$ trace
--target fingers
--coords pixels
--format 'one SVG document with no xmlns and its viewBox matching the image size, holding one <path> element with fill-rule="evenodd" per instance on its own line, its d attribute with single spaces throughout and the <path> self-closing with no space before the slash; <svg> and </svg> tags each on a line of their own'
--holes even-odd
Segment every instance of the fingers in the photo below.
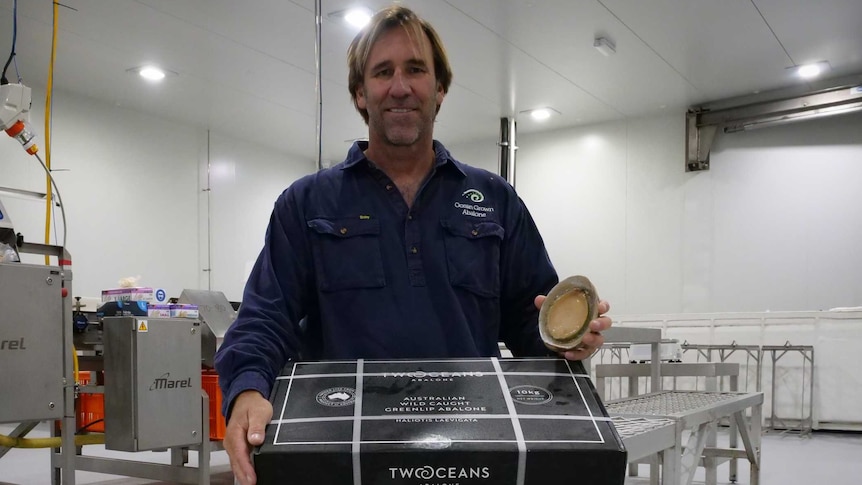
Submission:
<svg viewBox="0 0 862 485">
<path fill-rule="evenodd" d="M 608 301 L 604 300 L 600 300 L 599 302 L 598 309 L 598 315 L 602 315 L 610 311 L 610 305 Z"/>
<path fill-rule="evenodd" d="M 537 309 L 540 309 L 546 298 L 546 296 L 544 295 L 539 295 L 535 297 L 534 301 L 534 305 L 535 305 Z"/>
<path fill-rule="evenodd" d="M 590 331 L 600 333 L 611 328 L 612 324 L 612 318 L 605 316 L 601 316 L 590 322 Z"/>
<path fill-rule="evenodd" d="M 589 351 L 585 349 L 579 349 L 575 350 L 571 350 L 560 354 L 560 356 L 568 360 L 576 361 L 588 359 L 592 355 L 592 351 Z"/>
<path fill-rule="evenodd" d="M 598 314 L 603 315 L 610 311 L 610 304 L 605 300 L 600 300 L 598 307 Z M 534 300 L 534 304 L 538 310 L 540 309 L 546 298 L 546 295 L 537 295 Z"/>
<path fill-rule="evenodd" d="M 235 413 L 227 427 L 225 435 L 224 446 L 228 454 L 232 472 L 237 481 L 242 485 L 254 485 L 256 482 L 256 477 L 250 457 L 250 448 L 246 437 L 247 431 L 238 422 L 238 417 Z"/>
<path fill-rule="evenodd" d="M 256 476 L 250 456 L 252 447 L 263 444 L 265 436 L 265 426 L 272 418 L 272 408 L 271 403 L 256 391 L 247 391 L 240 394 L 235 400 L 232 415 L 226 429 L 224 444 L 230 460 L 231 469 L 237 481 L 242 485 L 256 485 Z"/>
<path fill-rule="evenodd" d="M 253 406 L 249 408 L 248 416 L 249 420 L 247 439 L 251 445 L 256 446 L 263 444 L 265 433 L 265 427 L 272 418 L 272 407 L 270 402 L 261 397 L 260 400 L 256 401 Z"/>
<path fill-rule="evenodd" d="M 590 353 L 594 352 L 602 346 L 604 342 L 604 338 L 600 333 L 596 332 L 588 332 L 583 338 L 580 347 L 586 350 L 590 351 Z"/>
<path fill-rule="evenodd" d="M 604 300 L 600 300 L 598 306 L 598 317 L 589 323 L 590 332 L 584 335 L 578 348 L 571 350 L 559 353 L 560 356 L 569 360 L 583 360 L 592 356 L 603 345 L 604 339 L 600 333 L 612 327 L 612 319 L 604 314 L 610 311 L 610 305 L 608 301 Z M 546 298 L 546 295 L 537 295 L 534 300 L 535 307 L 540 309 Z"/>
<path fill-rule="evenodd" d="M 599 304 L 599 314 L 601 315 L 590 323 L 590 332 L 585 334 L 578 348 L 560 354 L 561 356 L 569 360 L 583 360 L 589 358 L 599 350 L 604 343 L 604 338 L 600 333 L 612 327 L 612 319 L 607 316 L 602 315 L 610 310 L 610 304 L 606 301 L 602 300 Z"/>
</svg>

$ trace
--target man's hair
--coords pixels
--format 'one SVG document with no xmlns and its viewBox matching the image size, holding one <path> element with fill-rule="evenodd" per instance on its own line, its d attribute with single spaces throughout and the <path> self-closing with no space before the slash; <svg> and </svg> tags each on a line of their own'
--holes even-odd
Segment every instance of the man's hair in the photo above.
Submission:
<svg viewBox="0 0 862 485">
<path fill-rule="evenodd" d="M 348 49 L 347 58 L 349 73 L 348 80 L 348 88 L 355 107 L 360 112 L 367 125 L 369 118 L 368 111 L 357 106 L 356 91 L 364 83 L 364 73 L 371 50 L 374 44 L 382 34 L 395 27 L 403 27 L 411 38 L 419 39 L 423 33 L 427 38 L 432 49 L 434 73 L 436 80 L 442 87 L 444 94 L 447 93 L 452 80 L 452 72 L 445 49 L 440 38 L 432 26 L 426 21 L 418 16 L 411 10 L 399 4 L 384 8 L 376 13 L 369 24 L 360 31 L 351 43 Z"/>
</svg>

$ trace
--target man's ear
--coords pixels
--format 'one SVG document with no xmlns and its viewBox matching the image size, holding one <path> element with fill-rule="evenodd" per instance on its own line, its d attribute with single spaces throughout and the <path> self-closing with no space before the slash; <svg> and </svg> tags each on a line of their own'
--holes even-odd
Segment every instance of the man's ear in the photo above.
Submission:
<svg viewBox="0 0 862 485">
<path fill-rule="evenodd" d="M 437 83 L 437 97 L 436 95 L 437 106 L 438 112 L 446 93 L 442 85 L 442 83 L 438 82 Z"/>
<path fill-rule="evenodd" d="M 366 99 L 364 93 L 364 85 L 359 85 L 356 89 L 355 94 L 355 98 L 357 107 L 362 110 L 367 109 L 367 104 Z"/>
</svg>

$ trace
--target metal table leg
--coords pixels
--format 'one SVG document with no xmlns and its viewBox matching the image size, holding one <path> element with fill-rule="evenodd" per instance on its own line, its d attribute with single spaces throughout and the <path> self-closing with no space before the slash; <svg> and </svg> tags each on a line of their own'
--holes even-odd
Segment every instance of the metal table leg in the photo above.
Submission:
<svg viewBox="0 0 862 485">
<path fill-rule="evenodd" d="M 738 448 L 738 433 L 736 420 L 732 418 L 729 421 L 729 448 Z M 738 458 L 731 458 L 729 465 L 729 481 L 734 483 L 737 481 L 738 471 Z M 730 390 L 734 392 L 738 392 L 738 376 L 730 376 Z"/>
</svg>

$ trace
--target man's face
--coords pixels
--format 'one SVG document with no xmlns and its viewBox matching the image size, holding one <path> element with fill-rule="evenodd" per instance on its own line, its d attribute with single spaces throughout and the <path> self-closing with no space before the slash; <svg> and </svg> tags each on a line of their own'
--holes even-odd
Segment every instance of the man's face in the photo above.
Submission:
<svg viewBox="0 0 862 485">
<path fill-rule="evenodd" d="M 383 33 L 372 46 L 364 74 L 364 79 L 356 94 L 357 106 L 368 111 L 369 138 L 373 142 L 381 142 L 394 146 L 409 146 L 424 138 L 431 139 L 436 111 L 443 98 L 443 88 L 436 80 L 430 43 L 424 35 L 412 40 L 404 28 L 396 27 Z"/>
</svg>

